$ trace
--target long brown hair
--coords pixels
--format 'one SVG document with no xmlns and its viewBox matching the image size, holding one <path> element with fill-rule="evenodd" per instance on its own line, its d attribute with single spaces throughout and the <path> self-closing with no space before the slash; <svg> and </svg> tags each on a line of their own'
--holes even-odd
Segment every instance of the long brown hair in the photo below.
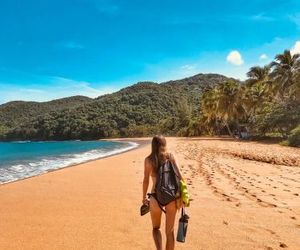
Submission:
<svg viewBox="0 0 300 250">
<path fill-rule="evenodd" d="M 155 171 L 156 171 L 159 165 L 166 161 L 167 157 L 166 144 L 166 140 L 164 136 L 160 135 L 157 135 L 153 137 L 152 142 L 152 150 L 149 156 L 148 157 L 150 160 L 153 166 Z"/>
</svg>

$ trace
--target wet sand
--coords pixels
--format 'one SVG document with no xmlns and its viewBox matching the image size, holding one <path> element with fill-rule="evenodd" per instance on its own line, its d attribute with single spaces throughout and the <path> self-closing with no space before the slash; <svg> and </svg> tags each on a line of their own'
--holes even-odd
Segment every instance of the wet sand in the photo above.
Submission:
<svg viewBox="0 0 300 250">
<path fill-rule="evenodd" d="M 169 147 L 176 157 L 182 172 L 188 183 L 192 201 L 187 211 L 191 218 L 186 243 L 176 243 L 176 249 L 300 249 L 300 149 L 271 144 L 236 141 L 229 138 L 168 138 Z M 1 205 L 0 210 L 0 249 L 155 249 L 152 241 L 150 215 L 140 217 L 139 212 L 141 197 L 144 158 L 150 151 L 150 139 L 142 139 L 143 145 L 137 149 L 125 153 L 75 166 L 17 182 L 0 186 Z M 177 229 L 177 216 L 175 229 Z"/>
</svg>

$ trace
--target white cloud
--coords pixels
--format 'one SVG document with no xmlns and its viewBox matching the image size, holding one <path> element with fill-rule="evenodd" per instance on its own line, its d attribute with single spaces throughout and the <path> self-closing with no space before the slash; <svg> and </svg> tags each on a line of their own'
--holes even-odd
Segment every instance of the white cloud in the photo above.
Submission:
<svg viewBox="0 0 300 250">
<path fill-rule="evenodd" d="M 227 61 L 228 62 L 234 65 L 237 65 L 238 66 L 243 64 L 244 63 L 243 59 L 241 55 L 237 50 L 232 50 L 234 51 L 231 51 L 228 55 L 226 59 Z"/>
<path fill-rule="evenodd" d="M 259 14 L 251 16 L 250 19 L 256 21 L 262 21 L 269 22 L 274 21 L 274 18 L 269 16 L 265 15 L 265 13 L 259 13 Z"/>
<path fill-rule="evenodd" d="M 181 70 L 192 71 L 196 69 L 196 65 L 193 65 L 187 64 L 185 65 L 184 65 L 179 68 L 183 69 Z"/>
<path fill-rule="evenodd" d="M 99 87 L 101 88 L 92 87 L 91 83 L 83 81 L 78 81 L 70 79 L 59 77 L 47 77 L 49 78 L 39 80 L 45 84 L 36 84 L 25 87 L 10 83 L 0 83 L 0 104 L 3 103 L 16 100 L 31 101 L 40 101 L 38 102 L 49 101 L 55 99 L 77 95 L 81 95 L 86 96 L 93 98 L 106 94 L 111 93 L 118 90 L 117 88 L 107 87 Z M 97 83 L 93 84 L 97 86 Z"/>
<path fill-rule="evenodd" d="M 259 60 L 264 60 L 268 59 L 268 56 L 264 53 L 260 55 Z"/>
<path fill-rule="evenodd" d="M 300 41 L 296 41 L 296 42 L 293 47 L 290 51 L 292 55 L 299 54 L 300 54 Z"/>
<path fill-rule="evenodd" d="M 295 24 L 296 24 L 297 27 L 300 28 L 300 13 L 296 13 L 298 14 L 290 15 L 288 16 L 289 20 Z"/>
</svg>

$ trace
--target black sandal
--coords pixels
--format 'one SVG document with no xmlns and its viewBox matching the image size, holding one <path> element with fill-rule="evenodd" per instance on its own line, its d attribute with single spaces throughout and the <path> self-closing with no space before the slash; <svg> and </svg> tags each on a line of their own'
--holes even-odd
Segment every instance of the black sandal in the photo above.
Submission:
<svg viewBox="0 0 300 250">
<path fill-rule="evenodd" d="M 140 209 L 140 213 L 142 217 L 144 215 L 147 214 L 150 210 L 150 206 L 146 204 L 143 204 Z"/>
</svg>

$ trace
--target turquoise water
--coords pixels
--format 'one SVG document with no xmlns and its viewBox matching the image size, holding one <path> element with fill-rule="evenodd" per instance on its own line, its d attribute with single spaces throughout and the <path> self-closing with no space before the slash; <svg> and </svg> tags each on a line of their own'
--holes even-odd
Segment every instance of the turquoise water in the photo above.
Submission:
<svg viewBox="0 0 300 250">
<path fill-rule="evenodd" d="M 107 156 L 126 151 L 137 146 L 137 144 L 132 142 L 121 142 L 99 141 L 65 141 L 57 142 L 59 141 L 39 142 L 22 141 L 18 142 L 0 142 L 0 184 L 9 182 L 41 174 L 53 170 L 80 163 Z"/>
</svg>

